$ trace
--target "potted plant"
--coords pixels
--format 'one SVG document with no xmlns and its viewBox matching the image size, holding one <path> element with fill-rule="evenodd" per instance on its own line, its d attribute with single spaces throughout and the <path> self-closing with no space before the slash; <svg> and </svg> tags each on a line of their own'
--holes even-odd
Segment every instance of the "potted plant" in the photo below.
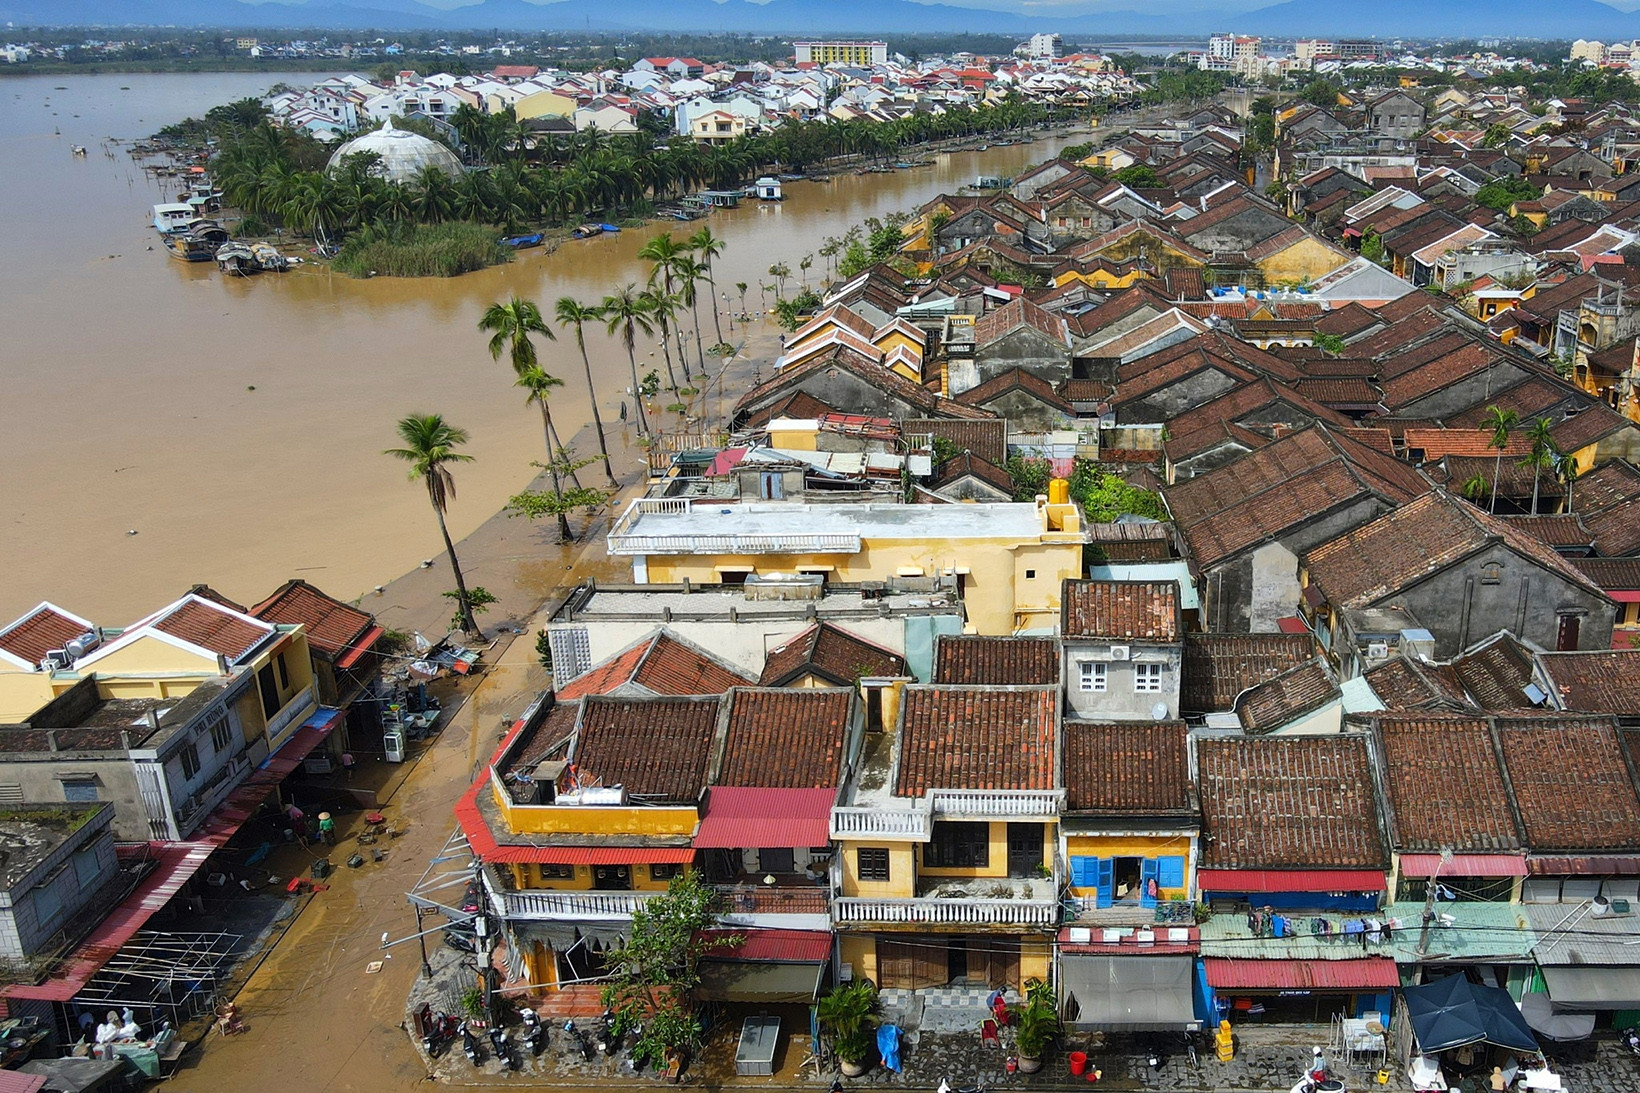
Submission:
<svg viewBox="0 0 1640 1093">
<path fill-rule="evenodd" d="M 877 1007 L 877 992 L 870 980 L 856 979 L 847 983 L 839 984 L 820 999 L 817 1008 L 818 1019 L 822 1027 L 831 1034 L 842 1074 L 849 1077 L 858 1077 L 869 1069 L 871 1055 L 875 1045 L 875 1015 Z"/>
<path fill-rule="evenodd" d="M 1051 989 L 1045 982 L 1034 980 L 1026 985 L 1026 998 L 1017 1015 L 1016 1049 L 1018 1054 L 1018 1067 L 1021 1073 L 1034 1073 L 1041 1069 L 1043 1050 L 1058 1031 L 1059 1023 Z"/>
</svg>

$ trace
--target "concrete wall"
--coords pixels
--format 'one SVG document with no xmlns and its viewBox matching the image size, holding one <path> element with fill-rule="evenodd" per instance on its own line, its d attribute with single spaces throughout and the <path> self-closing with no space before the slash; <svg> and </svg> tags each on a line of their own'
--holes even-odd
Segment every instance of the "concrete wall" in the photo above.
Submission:
<svg viewBox="0 0 1640 1093">
<path fill-rule="evenodd" d="M 132 763 L 124 757 L 92 752 L 46 752 L 42 753 L 12 753 L 0 756 L 0 786 L 18 787 L 24 804 L 60 804 L 66 801 L 61 776 L 91 775 L 97 784 L 98 800 L 113 803 L 115 810 L 112 828 L 119 841 L 145 841 L 152 838 Z"/>
<path fill-rule="evenodd" d="M 1008 421 L 1011 432 L 1046 432 L 1066 427 L 1072 419 L 1057 407 L 1048 404 L 1026 391 L 1015 389 L 985 403 L 984 408 L 992 411 Z"/>
<path fill-rule="evenodd" d="M 11 893 L 0 893 L 0 957 L 16 960 L 28 958 L 47 945 L 62 928 L 110 881 L 118 870 L 114 833 L 106 817 L 88 823 L 75 831 L 42 860 Z"/>
<path fill-rule="evenodd" d="M 1032 327 L 1020 327 L 983 346 L 975 346 L 975 361 L 979 382 L 984 382 L 1018 366 L 1056 386 L 1070 375 L 1070 347 L 1064 343 L 1048 337 Z M 953 395 L 962 393 L 953 385 Z"/>
<path fill-rule="evenodd" d="M 1236 386 L 1238 381 L 1227 374 L 1214 369 L 1206 369 L 1155 390 L 1140 399 L 1123 403 L 1116 412 L 1123 425 L 1163 423 L 1209 401 Z"/>
<path fill-rule="evenodd" d="M 1182 646 L 1130 643 L 1128 660 L 1111 660 L 1109 642 L 1067 641 L 1064 647 L 1064 684 L 1069 716 L 1089 721 L 1156 721 L 1153 710 L 1157 703 L 1166 703 L 1165 718 L 1178 718 Z M 1138 692 L 1134 690 L 1135 664 L 1162 664 L 1161 692 Z M 1088 662 L 1105 663 L 1106 690 L 1102 692 L 1082 691 L 1080 684 L 1081 665 Z"/>
<path fill-rule="evenodd" d="M 1523 366 L 1502 359 L 1500 362 L 1466 377 L 1438 387 L 1427 394 L 1395 410 L 1396 415 L 1400 417 L 1437 419 L 1455 415 L 1478 405 L 1485 405 L 1488 399 L 1518 383 L 1529 374 Z"/>
</svg>

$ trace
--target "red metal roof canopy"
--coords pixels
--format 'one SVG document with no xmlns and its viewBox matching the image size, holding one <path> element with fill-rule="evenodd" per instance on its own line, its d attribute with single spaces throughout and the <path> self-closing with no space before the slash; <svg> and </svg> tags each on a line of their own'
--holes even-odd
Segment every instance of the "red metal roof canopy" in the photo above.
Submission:
<svg viewBox="0 0 1640 1093">
<path fill-rule="evenodd" d="M 1202 890 L 1241 892 L 1292 892 L 1381 891 L 1386 890 L 1386 875 L 1380 870 L 1253 870 L 1201 869 L 1198 875 L 1199 886 Z"/>
<path fill-rule="evenodd" d="M 724 938 L 738 936 L 744 938 L 740 944 L 718 948 L 711 951 L 709 959 L 760 962 L 809 963 L 824 963 L 830 960 L 833 936 L 830 932 L 783 929 L 750 929 L 738 931 L 724 930 L 701 931 L 701 938 Z"/>
<path fill-rule="evenodd" d="M 838 792 L 832 788 L 814 789 L 715 787 L 710 790 L 707 809 L 694 841 L 696 848 L 721 848 L 822 846 L 829 842 L 829 816 Z"/>
<path fill-rule="evenodd" d="M 1439 854 L 1413 854 L 1403 853 L 1400 857 L 1400 874 L 1411 877 L 1434 877 L 1438 870 L 1443 876 L 1516 877 L 1528 875 L 1524 855 L 1496 854 L 1455 854 L 1449 862 L 1443 863 Z"/>
<path fill-rule="evenodd" d="M 1399 986 L 1399 977 L 1395 960 L 1385 957 L 1372 957 L 1342 960 L 1266 960 L 1205 957 L 1203 964 L 1208 983 L 1215 991 L 1260 990 L 1388 990 Z"/>
</svg>

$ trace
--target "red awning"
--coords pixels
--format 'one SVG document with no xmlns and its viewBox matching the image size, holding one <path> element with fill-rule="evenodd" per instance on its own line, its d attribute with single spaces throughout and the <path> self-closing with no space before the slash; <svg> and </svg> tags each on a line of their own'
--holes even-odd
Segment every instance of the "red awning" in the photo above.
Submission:
<svg viewBox="0 0 1640 1093">
<path fill-rule="evenodd" d="M 1278 632 L 1285 634 L 1309 634 L 1309 629 L 1302 618 L 1297 616 L 1277 618 Z"/>
<path fill-rule="evenodd" d="M 694 841 L 696 848 L 810 847 L 827 845 L 829 839 L 829 816 L 838 792 L 834 789 L 814 789 L 714 787 L 710 792 L 705 813 Z"/>
<path fill-rule="evenodd" d="M 1198 872 L 1199 887 L 1204 891 L 1273 893 L 1288 892 L 1381 891 L 1386 890 L 1386 875 L 1380 870 L 1249 870 L 1203 869 Z"/>
<path fill-rule="evenodd" d="M 725 938 L 738 936 L 743 939 L 740 944 L 711 950 L 710 959 L 763 962 L 802 963 L 826 963 L 831 957 L 833 936 L 830 932 L 781 929 L 749 929 L 732 931 L 728 930 L 701 931 L 702 938 Z"/>
<path fill-rule="evenodd" d="M 93 976 L 143 927 L 151 916 L 162 908 L 201 867 L 217 847 L 209 842 L 155 844 L 159 862 L 123 902 L 110 912 L 60 968 L 60 973 L 39 984 L 12 984 L 0 991 L 4 997 L 66 1003 L 82 990 Z"/>
<path fill-rule="evenodd" d="M 1524 855 L 1492 854 L 1457 854 L 1444 864 L 1439 854 L 1404 854 L 1400 856 L 1400 874 L 1409 877 L 1435 877 L 1437 870 L 1445 876 L 1500 877 L 1516 877 L 1528 875 Z"/>
<path fill-rule="evenodd" d="M 493 856 L 485 860 L 525 860 L 550 864 L 577 864 L 598 865 L 688 863 L 693 860 L 695 852 L 692 847 L 545 846 L 526 848 L 532 853 L 529 858 L 498 859 Z M 508 847 L 507 850 L 524 849 Z"/>
<path fill-rule="evenodd" d="M 376 641 L 386 632 L 382 626 L 372 626 L 335 661 L 335 668 L 346 669 L 352 667 L 365 654 L 371 651 Z"/>
<path fill-rule="evenodd" d="M 1340 960 L 1285 960 L 1238 959 L 1205 957 L 1202 962 L 1208 983 L 1215 991 L 1260 990 L 1390 990 L 1400 985 L 1396 962 L 1392 958 L 1374 957 Z"/>
<path fill-rule="evenodd" d="M 1592 856 L 1544 856 L 1531 858 L 1526 865 L 1531 875 L 1640 875 L 1640 857 Z"/>
<path fill-rule="evenodd" d="M 35 1093 L 44 1087 L 47 1081 L 47 1075 L 24 1074 L 13 1070 L 0 1070 L 0 1093 Z"/>
</svg>

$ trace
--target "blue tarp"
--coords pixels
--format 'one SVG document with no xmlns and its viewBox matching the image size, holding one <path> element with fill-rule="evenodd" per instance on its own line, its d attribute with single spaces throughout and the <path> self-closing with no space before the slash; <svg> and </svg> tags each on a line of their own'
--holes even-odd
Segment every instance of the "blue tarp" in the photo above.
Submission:
<svg viewBox="0 0 1640 1093">
<path fill-rule="evenodd" d="M 1539 1046 L 1520 1009 L 1507 992 L 1499 988 L 1475 985 L 1460 973 L 1419 986 L 1402 988 L 1403 999 L 1421 1050 L 1429 1054 L 1481 1042 L 1523 1052 L 1538 1052 Z"/>
<path fill-rule="evenodd" d="M 901 1030 L 897 1026 L 890 1024 L 880 1025 L 877 1032 L 877 1044 L 881 1057 L 881 1063 L 884 1068 L 899 1074 L 901 1070 L 900 1047 Z"/>
</svg>

